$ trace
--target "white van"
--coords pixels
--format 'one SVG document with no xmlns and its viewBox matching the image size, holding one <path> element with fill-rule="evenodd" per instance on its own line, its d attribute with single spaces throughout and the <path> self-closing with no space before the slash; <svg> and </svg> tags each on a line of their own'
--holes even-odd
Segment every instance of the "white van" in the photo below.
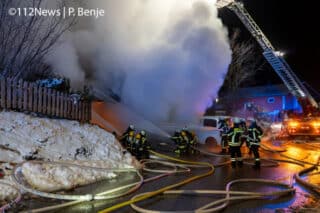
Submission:
<svg viewBox="0 0 320 213">
<path fill-rule="evenodd" d="M 218 128 L 218 122 L 220 118 L 231 118 L 228 116 L 205 116 L 201 117 L 198 124 L 188 124 L 166 123 L 162 123 L 158 126 L 171 135 L 173 135 L 174 131 L 180 131 L 182 128 L 187 127 L 189 131 L 191 131 L 195 133 L 198 139 L 198 143 L 202 144 L 209 143 L 216 143 L 221 146 L 221 140 L 220 131 Z"/>
</svg>

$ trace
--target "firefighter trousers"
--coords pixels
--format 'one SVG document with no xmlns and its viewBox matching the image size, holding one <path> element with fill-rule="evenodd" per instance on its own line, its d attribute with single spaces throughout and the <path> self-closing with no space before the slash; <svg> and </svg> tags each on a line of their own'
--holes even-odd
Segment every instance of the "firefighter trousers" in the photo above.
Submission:
<svg viewBox="0 0 320 213">
<path fill-rule="evenodd" d="M 236 161 L 238 161 L 238 165 L 241 166 L 243 165 L 242 156 L 241 149 L 240 151 L 240 146 L 229 146 L 229 149 L 231 157 L 231 161 L 232 167 L 235 167 L 236 165 Z"/>
<path fill-rule="evenodd" d="M 255 160 L 255 165 L 260 165 L 260 160 L 259 149 L 259 145 L 255 145 L 253 143 L 250 147 L 250 150 L 253 152 Z"/>
</svg>

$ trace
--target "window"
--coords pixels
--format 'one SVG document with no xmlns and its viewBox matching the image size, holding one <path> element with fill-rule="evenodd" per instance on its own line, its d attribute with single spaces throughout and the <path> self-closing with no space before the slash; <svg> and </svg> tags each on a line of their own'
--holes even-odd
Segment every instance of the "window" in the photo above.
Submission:
<svg viewBox="0 0 320 213">
<path fill-rule="evenodd" d="M 203 124 L 205 126 L 213 127 L 217 127 L 217 121 L 213 119 L 204 119 Z"/>
<path fill-rule="evenodd" d="M 267 103 L 271 103 L 270 104 L 275 102 L 275 98 L 273 97 L 269 97 L 268 96 Z"/>
</svg>

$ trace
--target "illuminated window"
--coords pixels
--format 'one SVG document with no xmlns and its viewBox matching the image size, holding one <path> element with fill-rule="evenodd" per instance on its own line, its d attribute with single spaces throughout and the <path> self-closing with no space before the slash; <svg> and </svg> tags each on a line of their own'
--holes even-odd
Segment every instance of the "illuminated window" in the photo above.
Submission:
<svg viewBox="0 0 320 213">
<path fill-rule="evenodd" d="M 275 102 L 275 98 L 273 97 L 268 97 L 267 102 L 268 103 L 274 103 Z"/>
</svg>

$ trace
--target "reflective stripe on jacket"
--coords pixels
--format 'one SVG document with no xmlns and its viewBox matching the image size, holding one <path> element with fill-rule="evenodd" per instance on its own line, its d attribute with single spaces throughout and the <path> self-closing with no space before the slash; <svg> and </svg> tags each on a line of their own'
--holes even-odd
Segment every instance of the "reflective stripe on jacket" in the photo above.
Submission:
<svg viewBox="0 0 320 213">
<path fill-rule="evenodd" d="M 228 139 L 229 137 L 228 142 L 229 146 L 234 146 L 232 147 L 240 146 L 241 144 L 241 139 L 243 132 L 243 130 L 239 128 L 231 128 L 229 132 L 228 133 Z"/>
<path fill-rule="evenodd" d="M 262 129 L 258 126 L 254 126 L 256 127 L 249 127 L 248 131 L 248 135 L 247 140 L 250 144 L 251 145 L 258 145 L 259 147 L 261 139 L 261 138 L 263 134 L 263 133 Z"/>
</svg>

